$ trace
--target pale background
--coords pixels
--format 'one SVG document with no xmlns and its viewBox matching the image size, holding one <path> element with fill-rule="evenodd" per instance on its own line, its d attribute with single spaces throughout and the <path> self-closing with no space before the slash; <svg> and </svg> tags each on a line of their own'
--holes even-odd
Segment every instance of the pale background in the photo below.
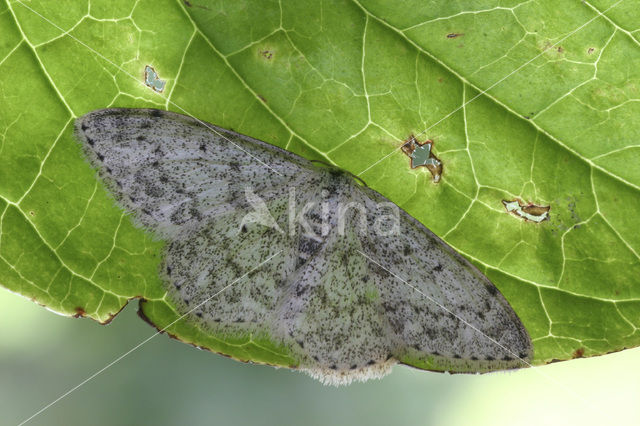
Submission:
<svg viewBox="0 0 640 426">
<path fill-rule="evenodd" d="M 28 423 L 32 425 L 191 425 L 230 424 L 249 425 L 510 425 L 573 424 L 577 425 L 640 424 L 640 350 L 636 349 L 590 359 L 582 359 L 514 372 L 479 375 L 453 375 L 423 372 L 398 365 L 385 379 L 338 388 L 324 386 L 303 374 L 264 366 L 247 365 L 177 342 L 164 335 L 159 335 Z M 136 316 L 137 302 L 133 302 L 108 326 L 102 326 L 90 320 L 61 317 L 23 298 L 0 288 L 0 425 L 17 424 L 154 333 L 153 329 Z"/>
</svg>

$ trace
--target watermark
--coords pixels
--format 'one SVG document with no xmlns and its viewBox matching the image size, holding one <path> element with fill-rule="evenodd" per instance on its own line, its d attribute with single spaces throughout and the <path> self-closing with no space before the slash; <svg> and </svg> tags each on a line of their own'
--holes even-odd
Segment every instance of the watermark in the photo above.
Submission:
<svg viewBox="0 0 640 426">
<path fill-rule="evenodd" d="M 296 187 L 289 187 L 286 210 L 279 204 L 276 212 L 270 210 L 266 201 L 256 193 L 252 187 L 247 186 L 244 191 L 247 204 L 251 211 L 244 216 L 238 226 L 238 233 L 246 232 L 247 225 L 254 224 L 273 229 L 282 234 L 288 233 L 289 237 L 295 237 L 299 231 L 305 237 L 319 242 L 324 240 L 332 231 L 342 235 L 348 232 L 356 232 L 363 236 L 368 235 L 386 236 L 397 235 L 400 231 L 400 212 L 398 206 L 390 202 L 375 203 L 371 201 L 365 202 L 351 201 L 347 202 L 339 201 L 338 197 L 326 190 L 322 190 L 320 200 L 308 200 L 303 204 L 297 200 L 301 193 L 303 198 L 307 198 L 305 191 L 298 191 Z M 286 217 L 281 217 L 285 211 Z"/>
</svg>

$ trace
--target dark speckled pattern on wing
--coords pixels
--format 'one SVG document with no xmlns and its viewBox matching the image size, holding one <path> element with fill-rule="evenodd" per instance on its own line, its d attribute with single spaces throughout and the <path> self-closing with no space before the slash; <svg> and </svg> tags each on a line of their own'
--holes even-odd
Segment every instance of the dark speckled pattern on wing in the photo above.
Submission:
<svg viewBox="0 0 640 426">
<path fill-rule="evenodd" d="M 306 237 L 299 225 L 295 234 L 289 235 L 290 199 L 295 199 L 298 211 L 306 202 L 317 202 L 305 215 L 314 230 L 320 233 L 323 201 L 334 211 L 350 202 L 366 207 L 366 228 L 370 231 L 383 213 L 379 203 L 389 203 L 383 196 L 356 183 L 350 176 L 333 169 L 317 167 L 304 159 L 263 142 L 174 113 L 153 110 L 109 109 L 92 112 L 76 120 L 76 131 L 92 164 L 120 205 L 133 216 L 139 225 L 168 241 L 162 272 L 169 296 L 183 314 L 273 254 L 281 253 L 189 315 L 187 319 L 220 336 L 260 332 L 287 345 L 305 370 L 326 382 L 341 383 L 383 375 L 398 360 L 410 360 L 437 370 L 472 372 L 520 367 L 533 356 L 529 335 L 501 293 L 473 266 L 413 218 L 400 209 L 400 233 L 385 237 L 375 232 L 361 232 L 357 209 L 348 210 L 343 234 L 339 230 L 336 216 L 331 216 L 329 232 L 319 240 Z M 264 201 L 280 229 L 270 228 L 257 223 L 239 224 L 252 209 L 244 193 L 247 186 Z M 451 311 L 446 312 L 433 299 Z"/>
</svg>

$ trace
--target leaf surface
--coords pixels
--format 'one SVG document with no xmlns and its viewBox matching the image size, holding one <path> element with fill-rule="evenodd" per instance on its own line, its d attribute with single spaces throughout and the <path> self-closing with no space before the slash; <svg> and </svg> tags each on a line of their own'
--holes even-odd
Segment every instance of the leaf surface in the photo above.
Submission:
<svg viewBox="0 0 640 426">
<path fill-rule="evenodd" d="M 496 284 L 521 318 L 535 343 L 535 363 L 600 354 L 640 344 L 640 256 L 639 211 L 640 59 L 640 10 L 637 0 L 564 2 L 540 1 L 501 1 L 445 2 L 362 0 L 321 2 L 307 1 L 57 1 L 6 1 L 0 8 L 0 284 L 62 314 L 86 316 L 106 323 L 132 298 L 143 297 L 142 313 L 160 330 L 179 317 L 167 299 L 157 272 L 163 245 L 135 227 L 99 184 L 72 137 L 73 119 L 89 111 L 107 107 L 150 107 L 171 109 L 264 140 L 310 158 L 331 162 L 361 177 L 367 184 L 402 207 L 471 260 Z M 248 336 L 220 339 L 180 320 L 167 331 L 182 340 L 242 359 L 288 366 L 298 364 L 282 346 Z M 433 150 L 444 166 L 443 179 L 435 185 L 427 168 L 410 169 L 410 160 L 399 148 L 411 134 L 434 141 Z M 502 202 L 517 200 L 550 207 L 550 220 L 537 224 L 507 213 Z M 147 64 L 166 82 L 161 94 L 144 85 Z"/>
</svg>

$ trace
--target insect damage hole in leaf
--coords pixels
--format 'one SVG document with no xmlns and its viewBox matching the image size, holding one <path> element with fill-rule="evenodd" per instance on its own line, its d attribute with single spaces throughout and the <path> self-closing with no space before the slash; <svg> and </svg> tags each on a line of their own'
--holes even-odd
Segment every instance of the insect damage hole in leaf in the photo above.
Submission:
<svg viewBox="0 0 640 426">
<path fill-rule="evenodd" d="M 550 206 L 542 206 L 531 203 L 525 203 L 518 199 L 516 199 L 511 201 L 501 200 L 507 211 L 515 216 L 528 221 L 539 223 L 545 220 L 549 220 L 549 216 Z"/>
<path fill-rule="evenodd" d="M 163 91 L 166 84 L 166 81 L 160 79 L 158 74 L 152 66 L 146 65 L 144 71 L 144 80 L 146 85 L 156 92 L 160 93 Z"/>
<path fill-rule="evenodd" d="M 421 143 L 412 134 L 401 148 L 404 153 L 411 158 L 410 168 L 414 169 L 418 167 L 426 167 L 431 172 L 434 183 L 438 183 L 441 177 L 443 168 L 440 160 L 436 157 L 432 151 L 433 141 L 428 139 L 425 142 Z"/>
<path fill-rule="evenodd" d="M 263 59 L 268 61 L 274 58 L 274 51 L 270 48 L 265 48 L 260 50 L 259 49 L 259 54 Z"/>
</svg>

